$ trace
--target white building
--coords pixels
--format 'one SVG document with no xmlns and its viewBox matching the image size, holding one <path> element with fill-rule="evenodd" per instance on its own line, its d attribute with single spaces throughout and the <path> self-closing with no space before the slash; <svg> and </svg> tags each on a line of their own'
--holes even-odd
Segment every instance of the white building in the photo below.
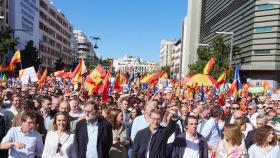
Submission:
<svg viewBox="0 0 280 158">
<path fill-rule="evenodd" d="M 159 68 L 160 68 L 158 64 L 154 62 L 150 62 L 144 61 L 138 57 L 131 56 L 127 56 L 126 54 L 126 56 L 122 58 L 116 59 L 113 60 L 113 66 L 116 72 L 119 70 L 122 72 L 127 72 L 130 74 L 135 74 L 140 73 L 141 75 L 145 73 L 153 72 L 154 71 L 159 70 Z"/>
<path fill-rule="evenodd" d="M 80 30 L 74 30 L 74 36 L 76 43 L 76 50 L 77 48 L 76 56 L 77 58 L 81 58 L 85 59 L 86 64 L 88 65 L 91 61 L 91 60 L 95 55 L 95 54 L 92 43 L 89 40 L 85 33 L 84 33 Z"/>
<path fill-rule="evenodd" d="M 179 39 L 179 41 L 178 39 L 174 45 L 174 47 L 172 55 L 171 73 L 173 78 L 179 79 L 180 70 L 181 52 L 181 48 L 182 44 L 181 43 L 181 39 Z"/>
<path fill-rule="evenodd" d="M 39 0 L 9 0 L 9 25 L 14 32 L 13 36 L 14 38 L 18 37 L 19 39 L 19 43 L 16 47 L 16 49 L 24 49 L 24 47 L 29 40 L 33 40 L 36 47 L 39 48 Z"/>
<path fill-rule="evenodd" d="M 171 66 L 172 60 L 172 54 L 175 42 L 177 41 L 173 40 L 169 40 L 171 41 L 166 40 L 162 40 L 161 42 L 160 49 L 160 65 L 161 67 L 166 66 Z"/>
<path fill-rule="evenodd" d="M 182 53 L 182 77 L 184 77 L 189 74 L 189 69 L 188 65 L 189 65 L 197 61 L 197 50 L 199 42 L 200 30 L 200 25 L 202 0 L 189 0 L 188 3 L 187 15 L 184 20 L 183 24 L 182 39 L 183 46 Z"/>
</svg>

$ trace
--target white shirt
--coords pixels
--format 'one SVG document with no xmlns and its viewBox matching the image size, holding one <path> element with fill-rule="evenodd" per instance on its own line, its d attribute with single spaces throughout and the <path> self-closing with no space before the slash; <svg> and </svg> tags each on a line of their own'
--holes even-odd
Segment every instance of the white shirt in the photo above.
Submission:
<svg viewBox="0 0 280 158">
<path fill-rule="evenodd" d="M 137 132 L 149 126 L 149 124 L 147 120 L 145 119 L 144 115 L 139 115 L 141 116 L 137 116 L 134 120 L 132 126 L 131 132 L 131 136 L 130 136 L 132 141 L 134 141 L 135 135 L 136 137 Z"/>
<path fill-rule="evenodd" d="M 187 145 L 184 152 L 183 158 L 199 158 L 199 140 L 197 136 L 197 135 L 194 137 L 189 136 L 187 132 L 186 133 L 186 143 Z"/>
<path fill-rule="evenodd" d="M 60 140 L 57 132 L 58 131 L 49 131 L 47 134 L 45 142 L 44 150 L 43 151 L 42 158 L 76 158 L 77 156 L 77 148 L 75 145 L 74 134 L 68 134 L 64 133 L 61 137 Z M 58 143 L 60 142 L 62 145 L 59 153 L 57 153 Z"/>
<path fill-rule="evenodd" d="M 257 127 L 256 123 L 256 119 L 259 114 L 260 113 L 254 113 L 254 114 L 250 116 L 248 114 L 247 116 L 249 119 L 251 123 L 254 127 Z"/>
</svg>

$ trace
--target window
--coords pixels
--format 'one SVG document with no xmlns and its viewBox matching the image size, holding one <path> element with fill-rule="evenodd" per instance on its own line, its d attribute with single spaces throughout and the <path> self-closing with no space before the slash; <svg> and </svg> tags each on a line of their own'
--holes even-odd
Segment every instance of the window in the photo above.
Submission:
<svg viewBox="0 0 280 158">
<path fill-rule="evenodd" d="M 265 55 L 270 54 L 270 50 L 255 50 L 254 53 L 256 55 Z"/>
<path fill-rule="evenodd" d="M 266 26 L 268 27 L 256 27 L 255 30 L 256 33 L 268 32 L 272 32 L 272 27 L 270 26 Z"/>
<path fill-rule="evenodd" d="M 263 5 L 258 5 L 257 8 L 257 10 L 267 10 L 272 9 L 275 7 L 271 4 L 261 4 Z"/>
</svg>

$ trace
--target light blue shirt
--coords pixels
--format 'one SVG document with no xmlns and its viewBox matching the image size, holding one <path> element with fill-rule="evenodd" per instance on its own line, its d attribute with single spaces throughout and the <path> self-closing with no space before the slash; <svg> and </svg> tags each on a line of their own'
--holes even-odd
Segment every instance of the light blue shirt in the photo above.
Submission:
<svg viewBox="0 0 280 158">
<path fill-rule="evenodd" d="M 201 134 L 206 138 L 208 145 L 215 148 L 218 144 L 221 138 L 219 132 L 220 131 L 221 133 L 221 129 L 217 129 L 217 126 L 215 121 L 214 118 L 211 117 L 205 124 L 203 128 L 202 127 L 202 131 Z"/>
<path fill-rule="evenodd" d="M 255 144 L 254 144 L 249 148 L 248 153 L 250 158 L 279 158 L 280 156 L 280 147 L 277 145 L 276 145 L 268 152 L 267 153 L 263 151 L 263 149 Z"/>
<path fill-rule="evenodd" d="M 44 125 L 46 130 L 48 131 L 48 127 L 50 126 L 50 123 L 53 123 L 51 120 L 50 114 L 48 114 L 44 119 Z"/>
<path fill-rule="evenodd" d="M 88 122 L 87 125 L 88 140 L 86 153 L 86 157 L 89 158 L 98 158 L 97 147 L 98 130 L 98 128 L 97 124 L 98 120 L 94 123 L 93 124 Z"/>
<path fill-rule="evenodd" d="M 43 151 L 43 145 L 42 138 L 40 134 L 40 133 L 35 130 L 30 131 L 32 132 L 24 133 L 22 132 L 21 127 L 12 127 L 8 132 L 4 138 L 3 137 L 2 143 L 7 143 L 11 142 L 18 141 L 26 145 L 25 148 L 19 149 L 15 147 L 12 147 L 9 151 L 9 158 L 33 158 L 36 156 L 41 156 Z"/>
<path fill-rule="evenodd" d="M 137 132 L 149 126 L 149 124 L 145 118 L 144 115 L 140 115 L 142 116 L 137 116 L 134 120 L 132 125 L 131 134 L 131 139 L 133 142 L 135 137 L 137 133 Z"/>
</svg>

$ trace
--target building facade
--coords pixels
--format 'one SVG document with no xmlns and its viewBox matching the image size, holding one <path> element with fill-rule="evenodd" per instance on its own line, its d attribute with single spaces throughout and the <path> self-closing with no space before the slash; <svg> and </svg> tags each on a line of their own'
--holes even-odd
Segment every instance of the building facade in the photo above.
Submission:
<svg viewBox="0 0 280 158">
<path fill-rule="evenodd" d="M 160 46 L 160 65 L 161 67 L 166 66 L 171 66 L 172 60 L 172 55 L 175 42 L 175 40 L 162 40 Z"/>
<path fill-rule="evenodd" d="M 93 58 L 95 55 L 95 54 L 92 43 L 91 43 L 86 35 L 80 30 L 74 30 L 74 35 L 76 43 L 76 47 L 77 51 L 76 55 L 77 59 L 76 60 L 80 59 L 78 58 L 82 58 L 84 59 L 87 66 L 89 66 L 90 62 L 92 62 Z"/>
<path fill-rule="evenodd" d="M 189 73 L 189 65 L 195 63 L 197 60 L 197 50 L 199 42 L 200 30 L 201 9 L 201 0 L 189 0 L 188 3 L 187 15 L 184 20 L 182 26 L 182 45 L 183 43 L 182 50 L 182 77 L 186 77 Z"/>
<path fill-rule="evenodd" d="M 52 3 L 47 0 L 40 0 L 40 13 L 39 11 L 40 18 L 39 22 L 40 34 L 40 40 L 38 40 L 40 44 L 39 49 L 40 56 L 42 60 L 41 67 L 46 67 L 53 68 L 56 60 L 61 58 L 67 67 L 70 67 L 72 63 L 73 39 L 74 35 L 73 34 L 73 27 L 64 14 L 54 7 Z"/>
<path fill-rule="evenodd" d="M 13 31 L 13 35 L 12 36 L 13 38 L 17 38 L 19 39 L 19 43 L 16 47 L 16 49 L 22 49 L 26 48 L 24 47 L 28 41 L 32 40 L 34 41 L 34 45 L 38 48 L 39 44 L 39 0 L 9 0 L 8 4 L 7 2 L 9 8 L 8 21 L 10 27 Z"/>
<path fill-rule="evenodd" d="M 4 26 L 8 26 L 9 20 L 9 1 L 7 0 L 0 0 L 0 31 L 4 29 L 3 28 Z"/>
<path fill-rule="evenodd" d="M 175 79 L 179 79 L 180 72 L 181 62 L 181 56 L 182 50 L 181 52 L 182 44 L 181 39 L 179 39 L 179 41 L 178 39 L 174 45 L 174 47 L 172 55 L 171 71 L 171 73 L 173 78 Z"/>
<path fill-rule="evenodd" d="M 143 61 L 143 60 L 138 57 L 130 56 L 125 55 L 127 56 L 124 57 L 119 59 L 115 59 L 113 60 L 113 64 L 114 70 L 117 72 L 119 69 L 122 73 L 123 72 L 136 75 L 137 74 L 143 75 L 143 74 L 156 71 L 160 69 L 159 64 L 154 62 Z"/>
<path fill-rule="evenodd" d="M 254 85 L 257 82 L 261 82 L 265 80 L 269 82 L 272 87 L 279 87 L 280 78 L 278 75 L 280 71 L 280 46 L 278 41 L 280 29 L 278 25 L 280 21 L 280 5 L 269 4 L 267 0 L 261 0 L 255 1 L 251 0 L 247 1 L 243 0 L 226 0 L 222 1 L 202 0 L 200 36 L 200 43 L 208 43 L 211 45 L 211 40 L 217 36 L 216 31 L 233 32 L 233 46 L 238 46 L 241 51 L 239 52 L 233 52 L 232 64 L 239 64 L 241 68 L 241 77 L 243 82 L 249 82 Z M 231 35 L 224 35 L 225 42 L 230 43 Z"/>
</svg>

